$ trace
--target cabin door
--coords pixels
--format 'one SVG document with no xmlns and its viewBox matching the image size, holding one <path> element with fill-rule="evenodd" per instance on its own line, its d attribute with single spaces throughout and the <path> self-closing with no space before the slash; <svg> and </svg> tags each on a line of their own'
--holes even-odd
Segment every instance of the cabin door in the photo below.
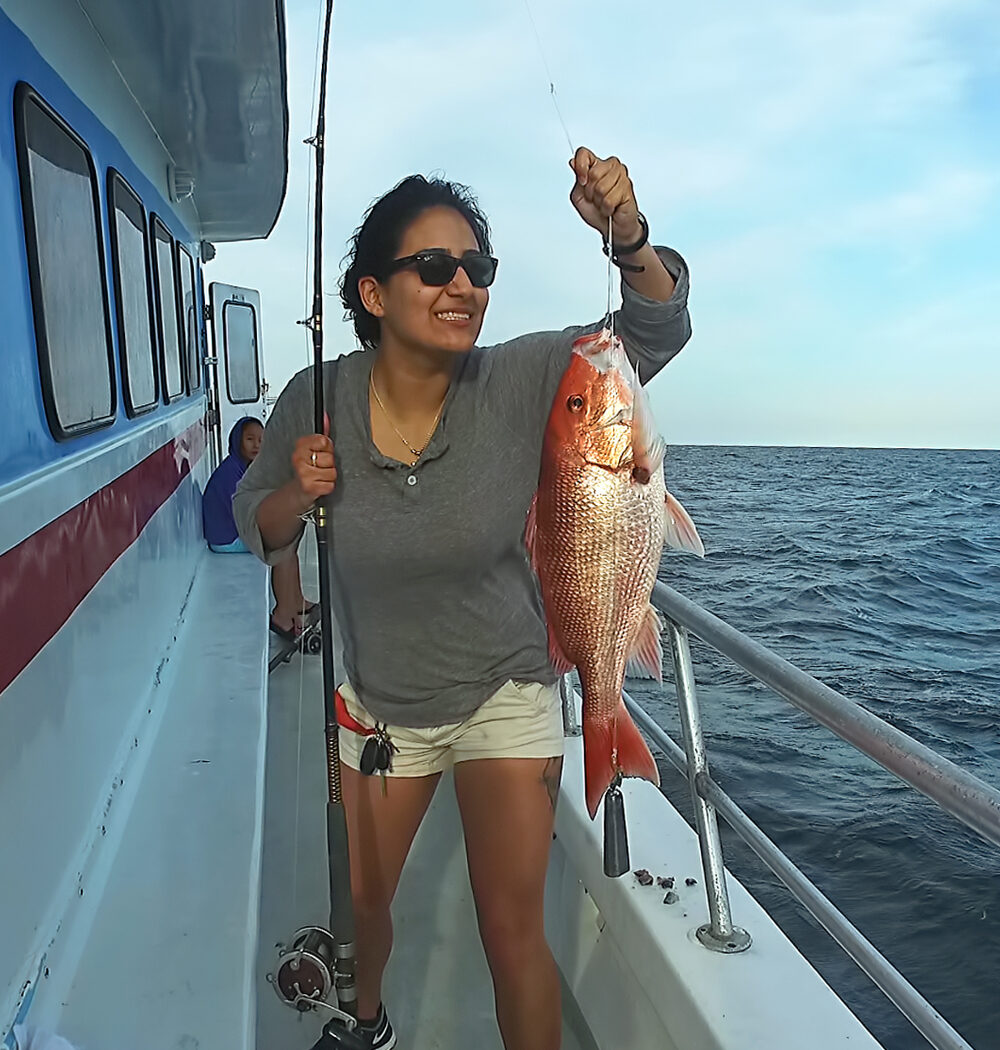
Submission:
<svg viewBox="0 0 1000 1050">
<path fill-rule="evenodd" d="M 209 289 L 213 352 L 209 360 L 209 380 L 218 410 L 213 421 L 213 440 L 217 441 L 224 457 L 228 451 L 228 435 L 235 422 L 243 416 L 254 416 L 264 421 L 266 412 L 265 403 L 266 386 L 263 375 L 260 320 L 260 295 L 254 290 L 213 282 Z"/>
</svg>

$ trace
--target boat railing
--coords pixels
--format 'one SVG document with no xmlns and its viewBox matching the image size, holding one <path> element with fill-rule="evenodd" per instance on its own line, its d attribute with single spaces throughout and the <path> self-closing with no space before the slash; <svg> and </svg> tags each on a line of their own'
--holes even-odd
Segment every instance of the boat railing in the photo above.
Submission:
<svg viewBox="0 0 1000 1050">
<path fill-rule="evenodd" d="M 666 619 L 679 707 L 682 748 L 627 693 L 625 703 L 636 721 L 663 754 L 687 778 L 691 791 L 710 921 L 696 930 L 697 939 L 706 949 L 727 953 L 741 952 L 751 944 L 751 933 L 734 924 L 725 877 L 723 854 L 716 816 L 720 815 L 936 1050 L 974 1050 L 969 1044 L 710 777 L 688 638 L 689 632 L 751 674 L 755 678 L 918 791 L 994 845 L 1000 845 L 1000 792 L 816 679 L 666 585 L 657 582 L 651 600 Z M 578 734 L 574 704 L 563 704 L 567 734 Z"/>
</svg>

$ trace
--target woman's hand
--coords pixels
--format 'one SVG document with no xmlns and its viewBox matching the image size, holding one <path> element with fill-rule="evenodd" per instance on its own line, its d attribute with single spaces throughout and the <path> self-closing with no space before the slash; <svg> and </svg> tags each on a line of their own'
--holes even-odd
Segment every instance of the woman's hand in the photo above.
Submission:
<svg viewBox="0 0 1000 1050">
<path fill-rule="evenodd" d="M 334 459 L 334 448 L 331 439 L 327 435 L 314 434 L 301 437 L 296 442 L 292 456 L 292 463 L 296 478 L 297 485 L 302 497 L 303 510 L 308 509 L 316 500 L 333 492 L 337 477 Z"/>
<path fill-rule="evenodd" d="M 641 238 L 642 232 L 633 186 L 626 167 L 619 159 L 613 156 L 602 160 L 586 147 L 579 147 L 569 163 L 577 178 L 570 194 L 571 202 L 585 222 L 607 237 L 609 216 L 612 221 L 612 242 L 617 245 L 631 245 Z"/>
</svg>

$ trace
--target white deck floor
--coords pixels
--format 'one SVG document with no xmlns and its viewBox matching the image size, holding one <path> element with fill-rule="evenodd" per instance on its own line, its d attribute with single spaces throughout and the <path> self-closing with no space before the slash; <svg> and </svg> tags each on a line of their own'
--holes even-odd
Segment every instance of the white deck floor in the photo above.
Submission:
<svg viewBox="0 0 1000 1050">
<path fill-rule="evenodd" d="M 409 1050 L 503 1050 L 495 1020 L 490 977 L 478 936 L 453 785 L 449 776 L 443 779 L 406 865 L 394 908 L 395 948 L 387 973 L 384 997 L 401 1046 Z M 275 962 L 274 943 L 289 939 L 299 925 L 328 924 L 324 809 L 326 794 L 320 657 L 306 655 L 279 666 L 270 676 L 268 750 L 260 930 L 258 1050 L 309 1048 L 317 1036 L 321 1020 L 300 1017 L 280 1001 L 264 978 Z M 581 1044 L 564 1024 L 563 1048 L 580 1050 Z M 298 752 L 300 689 L 304 732 Z M 298 829 L 296 834 L 296 795 L 298 799 Z"/>
<path fill-rule="evenodd" d="M 247 1050 L 305 1050 L 315 1041 L 323 1018 L 299 1015 L 279 1001 L 264 977 L 277 958 L 273 946 L 305 924 L 326 925 L 325 787 L 321 663 L 317 656 L 297 656 L 271 674 L 265 705 L 260 690 L 264 672 L 259 633 L 246 630 L 246 615 L 264 620 L 266 577 L 259 564 L 205 557 L 178 633 L 176 648 L 148 700 L 161 728 L 146 729 L 116 781 L 135 793 L 109 810 L 106 827 L 55 930 L 30 1022 L 94 1050 Z M 547 901 L 550 939 L 577 1000 L 564 996 L 564 1050 L 586 1050 L 799 1050 L 804 1031 L 818 1050 L 878 1050 L 875 1042 L 736 880 L 728 879 L 735 917 L 753 933 L 753 947 L 742 955 L 724 956 L 703 950 L 692 935 L 706 911 L 702 888 L 678 886 L 679 907 L 665 909 L 657 891 L 645 891 L 633 877 L 608 881 L 600 869 L 600 826 L 588 818 L 582 799 L 582 746 L 569 740 Z M 397 945 L 383 993 L 402 1047 L 408 1050 L 500 1050 L 489 977 L 478 938 L 452 784 L 446 778 L 415 842 L 395 906 Z M 700 871 L 696 836 L 652 785 L 632 780 L 624 785 L 634 866 L 681 876 Z M 582 1007 L 597 1041 L 581 1022 Z"/>
</svg>

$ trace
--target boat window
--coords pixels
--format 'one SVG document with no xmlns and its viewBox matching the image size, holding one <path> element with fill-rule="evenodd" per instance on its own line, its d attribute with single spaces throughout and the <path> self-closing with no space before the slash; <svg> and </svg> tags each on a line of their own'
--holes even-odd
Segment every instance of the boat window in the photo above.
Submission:
<svg viewBox="0 0 1000 1050">
<path fill-rule="evenodd" d="M 184 380 L 178 316 L 175 272 L 173 260 L 173 239 L 161 220 L 153 216 L 153 251 L 152 256 L 159 320 L 159 339 L 165 399 L 169 402 L 184 393 Z"/>
<path fill-rule="evenodd" d="M 120 351 L 124 385 L 124 397 L 127 414 L 134 416 L 155 407 L 158 398 L 148 260 L 146 216 L 140 199 L 116 171 L 109 173 L 109 190 L 114 279 Z"/>
<path fill-rule="evenodd" d="M 258 365 L 256 312 L 250 304 L 228 300 L 224 305 L 223 314 L 224 339 L 226 358 L 227 391 L 230 402 L 234 404 L 257 402 L 260 396 L 260 382 Z"/>
<path fill-rule="evenodd" d="M 183 321 L 183 343 L 189 393 L 200 388 L 202 377 L 202 356 L 200 352 L 199 334 L 201 329 L 198 318 L 195 288 L 194 266 L 191 255 L 178 243 L 177 252 L 181 314 Z"/>
<path fill-rule="evenodd" d="M 54 436 L 62 439 L 109 424 L 115 417 L 116 398 L 113 374 L 113 355 L 102 248 L 102 227 L 96 172 L 86 144 L 24 83 L 17 87 L 15 114 L 19 167 L 37 349 L 45 409 Z"/>
</svg>

